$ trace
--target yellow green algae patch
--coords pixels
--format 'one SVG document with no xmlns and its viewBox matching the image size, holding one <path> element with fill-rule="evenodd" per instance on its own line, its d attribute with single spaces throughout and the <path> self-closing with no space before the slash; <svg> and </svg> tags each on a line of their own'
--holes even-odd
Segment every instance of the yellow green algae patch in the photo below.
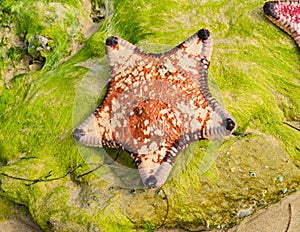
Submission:
<svg viewBox="0 0 300 232">
<path fill-rule="evenodd" d="M 118 1 L 109 3 L 98 1 L 5 1 L 1 4 L 2 27 L 9 27 L 11 33 L 29 42 L 38 35 L 48 39 L 48 50 L 39 50 L 45 62 L 41 70 L 16 71 L 16 76 L 7 78 L 3 75 L 0 84 L 0 182 L 1 196 L 7 201 L 25 206 L 41 229 L 52 231 L 133 231 L 141 228 L 147 231 L 152 231 L 161 226 L 171 228 L 179 227 L 192 230 L 201 226 L 224 228 L 232 226 L 258 209 L 275 202 L 299 189 L 300 171 L 300 132 L 288 125 L 299 126 L 300 114 L 300 100 L 299 49 L 291 38 L 264 18 L 262 8 L 264 1 L 249 1 L 245 4 L 238 1 L 223 2 L 217 1 Z M 219 90 L 218 99 L 235 118 L 238 126 L 236 134 L 223 141 L 202 141 L 193 143 L 180 154 L 169 180 L 163 187 L 164 192 L 154 190 L 125 188 L 126 175 L 121 174 L 109 165 L 116 156 L 120 164 L 133 167 L 127 154 L 113 149 L 95 149 L 77 146 L 72 136 L 73 129 L 94 110 L 99 102 L 99 96 L 90 94 L 98 88 L 97 83 L 106 83 L 109 77 L 104 55 L 104 45 L 106 37 L 114 35 L 156 50 L 160 45 L 176 46 L 201 28 L 209 29 L 214 38 L 214 47 L 209 76 Z M 34 64 L 35 50 L 22 50 L 16 45 L 2 40 L 0 68 L 4 75 L 9 68 L 19 69 L 14 62 L 24 56 L 31 56 Z M 101 28 L 89 38 L 85 25 L 91 21 L 91 10 L 97 6 L 106 10 L 105 19 L 97 26 Z M 107 163 L 89 174 L 84 174 L 104 162 Z M 6 212 L 1 212 L 1 217 L 6 219 Z M 136 170 L 130 168 L 133 178 Z M 2 38 L 7 38 L 7 34 L 1 33 Z"/>
<path fill-rule="evenodd" d="M 22 215 L 28 213 L 25 207 L 19 206 L 18 206 L 6 198 L 1 196 L 0 199 L 0 223 L 8 219 Z"/>
</svg>

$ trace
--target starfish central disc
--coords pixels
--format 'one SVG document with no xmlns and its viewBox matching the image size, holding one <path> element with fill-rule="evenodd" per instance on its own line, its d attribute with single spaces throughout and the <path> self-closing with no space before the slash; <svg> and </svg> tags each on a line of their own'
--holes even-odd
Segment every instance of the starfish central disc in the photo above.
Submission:
<svg viewBox="0 0 300 232">
<path fill-rule="evenodd" d="M 181 129 L 178 122 L 177 118 L 175 116 L 175 112 L 165 103 L 159 100 L 153 99 L 149 100 L 146 100 L 137 104 L 137 105 L 130 114 L 129 118 L 128 123 L 130 130 L 131 135 L 135 141 L 143 144 L 150 140 L 150 139 L 156 141 L 161 138 L 167 142 L 173 141 L 179 137 L 181 133 Z"/>
</svg>

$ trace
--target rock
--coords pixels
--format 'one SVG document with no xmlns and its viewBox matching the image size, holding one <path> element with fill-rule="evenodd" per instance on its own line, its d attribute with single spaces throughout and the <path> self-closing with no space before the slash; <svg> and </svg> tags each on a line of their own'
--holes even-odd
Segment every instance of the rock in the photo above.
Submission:
<svg viewBox="0 0 300 232">
<path fill-rule="evenodd" d="M 17 29 L 16 33 L 27 31 L 26 38 L 38 35 L 54 41 L 42 70 L 10 79 L 11 90 L 0 86 L 0 159 L 1 163 L 0 178 L 1 195 L 17 204 L 26 206 L 35 222 L 44 230 L 57 231 L 126 231 L 142 228 L 153 230 L 159 227 L 196 229 L 206 227 L 227 228 L 240 222 L 249 214 L 278 201 L 287 195 L 299 190 L 300 170 L 300 150 L 299 131 L 285 123 L 300 121 L 299 82 L 299 50 L 293 40 L 269 22 L 263 15 L 261 1 L 252 1 L 246 4 L 239 1 L 219 2 L 171 1 L 167 4 L 158 4 L 152 1 L 137 1 L 115 2 L 111 16 L 106 19 L 99 30 L 86 41 L 81 33 L 86 35 L 85 22 L 94 25 L 90 16 L 92 4 L 88 1 L 73 3 L 27 1 L 21 5 L 17 2 L 7 0 L 2 3 L 14 13 L 21 12 L 22 20 L 11 18 Z M 164 194 L 157 194 L 156 190 L 135 188 L 140 184 L 136 178 L 136 171 L 128 154 L 112 149 L 93 149 L 77 145 L 72 137 L 73 129 L 95 109 L 104 93 L 108 77 L 108 69 L 104 51 L 105 39 L 111 35 L 119 36 L 133 43 L 139 43 L 156 50 L 162 44 L 175 46 L 201 28 L 208 28 L 215 40 L 209 76 L 213 94 L 236 119 L 238 126 L 235 135 L 223 141 L 202 141 L 193 143 L 182 152 L 167 183 L 162 188 Z M 8 67 L 2 58 L 0 67 Z"/>
<path fill-rule="evenodd" d="M 28 1 L 25 3 L 8 1 L 1 2 L 1 21 L 0 38 L 2 48 L 0 52 L 0 60 L 1 64 L 0 68 L 1 74 L 8 88 L 10 88 L 10 81 L 17 76 L 26 74 L 30 71 L 40 70 L 45 65 L 48 70 L 56 67 L 60 61 L 60 63 L 64 62 L 81 49 L 84 42 L 87 39 L 99 28 L 101 20 L 94 23 L 90 15 L 92 11 L 92 2 L 83 0 L 81 3 L 68 4 L 64 4 L 57 2 L 46 3 L 33 1 Z M 28 63 L 22 61 L 30 56 L 32 62 Z"/>
</svg>

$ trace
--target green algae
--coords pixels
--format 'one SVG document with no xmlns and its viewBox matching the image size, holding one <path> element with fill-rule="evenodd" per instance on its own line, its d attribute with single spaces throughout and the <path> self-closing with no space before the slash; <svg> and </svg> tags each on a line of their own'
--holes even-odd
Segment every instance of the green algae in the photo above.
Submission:
<svg viewBox="0 0 300 232">
<path fill-rule="evenodd" d="M 3 194 L 1 191 L 0 196 L 0 222 L 2 222 L 9 219 L 19 217 L 19 216 L 23 216 L 28 214 L 28 210 L 26 207 L 19 205 L 18 205 L 6 198 L 2 196 Z"/>
<path fill-rule="evenodd" d="M 89 17 L 82 2 L 74 1 L 53 2 L 28 0 L 21 3 L 14 1 L 2 1 L 2 12 L 7 12 L 5 22 L 8 26 L 14 24 L 18 34 L 26 33 L 27 40 L 38 34 L 52 40 L 51 52 L 41 54 L 47 59 L 43 70 L 17 76 L 11 80 L 9 90 L 2 85 L 0 92 L 0 161 L 3 166 L 0 171 L 6 175 L 0 175 L 2 195 L 14 202 L 26 206 L 37 223 L 45 230 L 62 231 L 83 231 L 92 230 L 115 231 L 131 231 L 139 227 L 151 231 L 164 223 L 169 227 L 180 227 L 188 229 L 199 225 L 228 227 L 240 221 L 239 212 L 248 209 L 255 210 L 276 201 L 299 188 L 300 145 L 299 132 L 283 123 L 300 120 L 299 81 L 299 51 L 292 39 L 269 22 L 262 14 L 263 1 L 251 1 L 247 3 L 218 1 L 199 2 L 173 1 L 164 2 L 154 1 L 117 1 L 113 3 L 114 12 L 105 20 L 98 31 L 85 43 L 83 31 L 79 29 L 84 17 Z M 77 178 L 102 161 L 106 157 L 97 151 L 82 147 L 77 147 L 71 135 L 74 127 L 93 110 L 98 101 L 97 97 L 86 103 L 74 120 L 74 110 L 79 109 L 81 104 L 78 97 L 78 91 L 83 79 L 90 74 L 95 64 L 88 66 L 81 63 L 92 60 L 104 57 L 104 41 L 108 35 L 117 35 L 137 44 L 167 44 L 174 47 L 202 27 L 208 28 L 214 37 L 215 45 L 209 73 L 218 85 L 225 107 L 237 119 L 239 135 L 234 136 L 220 147 L 215 147 L 206 141 L 193 143 L 181 153 L 168 182 L 163 186 L 168 198 L 168 202 L 152 190 L 137 190 L 133 193 L 128 189 L 117 186 L 100 176 L 108 173 L 119 179 L 108 167 L 101 167 L 94 173 Z M 72 51 L 74 41 L 85 46 L 66 62 Z M 11 49 L 9 54 L 12 60 L 19 59 L 23 51 Z M 119 162 L 127 164 L 130 158 L 123 152 Z M 167 221 L 162 221 L 169 207 Z M 102 8 L 108 3 L 98 2 Z M 1 59 L 1 68 L 6 67 Z M 104 153 L 115 154 L 113 150 Z M 254 178 L 249 172 L 255 173 Z"/>
</svg>

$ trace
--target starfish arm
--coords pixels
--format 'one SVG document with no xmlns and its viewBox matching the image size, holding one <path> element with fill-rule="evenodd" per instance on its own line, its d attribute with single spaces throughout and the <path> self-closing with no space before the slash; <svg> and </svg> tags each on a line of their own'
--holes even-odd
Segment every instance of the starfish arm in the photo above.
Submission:
<svg viewBox="0 0 300 232">
<path fill-rule="evenodd" d="M 214 118 L 212 118 L 211 122 L 209 122 L 207 126 L 201 133 L 203 137 L 201 138 L 214 139 L 222 138 L 222 137 L 230 135 L 235 128 L 236 128 L 236 124 L 232 116 L 230 115 L 226 112 L 222 113 Z"/>
<path fill-rule="evenodd" d="M 106 53 L 108 58 L 110 69 L 110 77 L 112 78 L 116 76 L 117 74 L 124 73 L 128 67 L 132 67 L 134 66 L 142 60 L 142 57 L 137 53 L 143 53 L 142 51 L 132 44 L 125 40 L 117 37 L 111 36 L 106 41 Z"/>
<path fill-rule="evenodd" d="M 236 127 L 236 123 L 234 118 L 226 111 L 221 107 L 219 106 L 213 111 L 209 111 L 206 115 L 206 116 L 203 120 L 201 126 L 196 128 L 193 132 L 186 135 L 186 141 L 190 142 L 199 140 L 204 139 L 219 139 L 229 135 L 234 131 Z"/>
<path fill-rule="evenodd" d="M 300 48 L 300 1 L 283 1 L 285 2 L 277 1 L 271 1 L 265 3 L 263 8 L 264 12 L 268 19 L 292 36 Z"/>
<path fill-rule="evenodd" d="M 119 84 L 116 79 L 116 72 L 122 73 L 130 64 L 129 60 L 137 61 L 138 57 L 131 57 L 136 47 L 130 43 L 122 39 L 111 36 L 106 41 L 106 52 L 108 56 L 110 69 L 110 80 L 107 92 L 103 101 L 93 114 L 92 114 L 80 125 L 74 130 L 73 136 L 79 143 L 86 146 L 101 147 L 103 146 L 123 148 L 122 143 L 115 138 L 116 127 L 119 126 L 119 121 L 114 115 L 115 112 L 117 117 L 122 116 L 121 114 L 117 114 L 115 108 L 120 103 L 116 100 L 123 91 L 124 91 L 125 85 Z"/>
<path fill-rule="evenodd" d="M 175 141 L 170 145 L 162 146 L 158 150 L 151 151 L 147 154 L 136 154 L 132 155 L 138 167 L 139 172 L 143 183 L 145 187 L 150 188 L 157 188 L 163 185 L 166 181 L 172 169 L 178 154 L 182 150 L 186 147 L 186 143 L 182 142 L 180 139 Z"/>
<path fill-rule="evenodd" d="M 203 95 L 205 100 L 200 110 L 197 110 L 198 119 L 201 123 L 200 122 L 201 126 L 197 128 L 196 132 L 191 136 L 200 139 L 207 138 L 205 139 L 216 138 L 220 138 L 231 134 L 236 127 L 236 123 L 234 118 L 222 107 L 219 104 L 212 95 L 209 89 L 208 82 L 207 83 L 208 75 L 209 62 L 203 58 L 200 63 L 200 85 L 199 87 Z"/>
<path fill-rule="evenodd" d="M 162 186 L 166 181 L 173 167 L 174 166 L 167 162 L 162 162 L 161 164 L 154 169 L 148 170 L 149 169 L 139 168 L 139 170 L 140 176 L 145 187 L 150 188 L 158 188 Z M 155 173 L 153 174 L 149 174 L 153 172 Z"/>
<path fill-rule="evenodd" d="M 198 117 L 199 124 L 195 124 L 195 123 L 188 136 L 188 140 L 193 141 L 201 139 L 220 138 L 231 134 L 236 127 L 236 123 L 234 119 L 226 110 L 222 108 L 212 95 L 209 89 L 208 82 L 208 72 L 210 61 L 209 61 L 212 49 L 212 40 L 210 37 L 210 33 L 204 29 L 202 29 L 191 37 L 179 47 L 193 47 L 200 41 L 195 42 L 196 38 L 202 38 L 201 41 L 203 41 L 203 47 L 201 53 L 195 57 L 199 57 L 199 74 L 195 76 L 199 79 L 199 87 L 200 91 L 203 96 L 204 101 L 199 100 L 201 103 L 200 107 L 196 108 L 195 113 Z M 196 49 L 192 49 L 193 51 Z"/>
<path fill-rule="evenodd" d="M 92 114 L 81 124 L 75 129 L 73 133 L 73 137 L 81 144 L 85 145 L 86 146 L 101 147 L 103 146 L 103 142 L 108 140 L 112 137 L 112 133 L 111 128 L 109 124 L 108 112 L 102 111 L 99 110 L 103 107 L 100 107 Z"/>
<path fill-rule="evenodd" d="M 162 54 L 162 59 L 165 65 L 170 73 L 174 73 L 176 71 L 179 73 L 185 73 L 188 77 L 191 80 L 199 87 L 204 84 L 201 83 L 203 77 L 207 78 L 206 74 L 209 67 L 212 53 L 213 41 L 212 37 L 210 33 L 207 29 L 201 29 L 196 33 L 180 44 L 173 49 L 167 52 Z M 201 88 L 207 88 L 208 92 L 207 80 L 206 85 Z"/>
<path fill-rule="evenodd" d="M 206 29 L 201 29 L 196 33 L 180 44 L 175 48 L 165 54 L 169 55 L 168 53 L 178 52 L 179 51 L 184 54 L 187 54 L 192 57 L 201 60 L 201 59 L 205 59 L 209 62 L 211 58 L 212 52 L 213 41 L 210 32 Z"/>
</svg>

